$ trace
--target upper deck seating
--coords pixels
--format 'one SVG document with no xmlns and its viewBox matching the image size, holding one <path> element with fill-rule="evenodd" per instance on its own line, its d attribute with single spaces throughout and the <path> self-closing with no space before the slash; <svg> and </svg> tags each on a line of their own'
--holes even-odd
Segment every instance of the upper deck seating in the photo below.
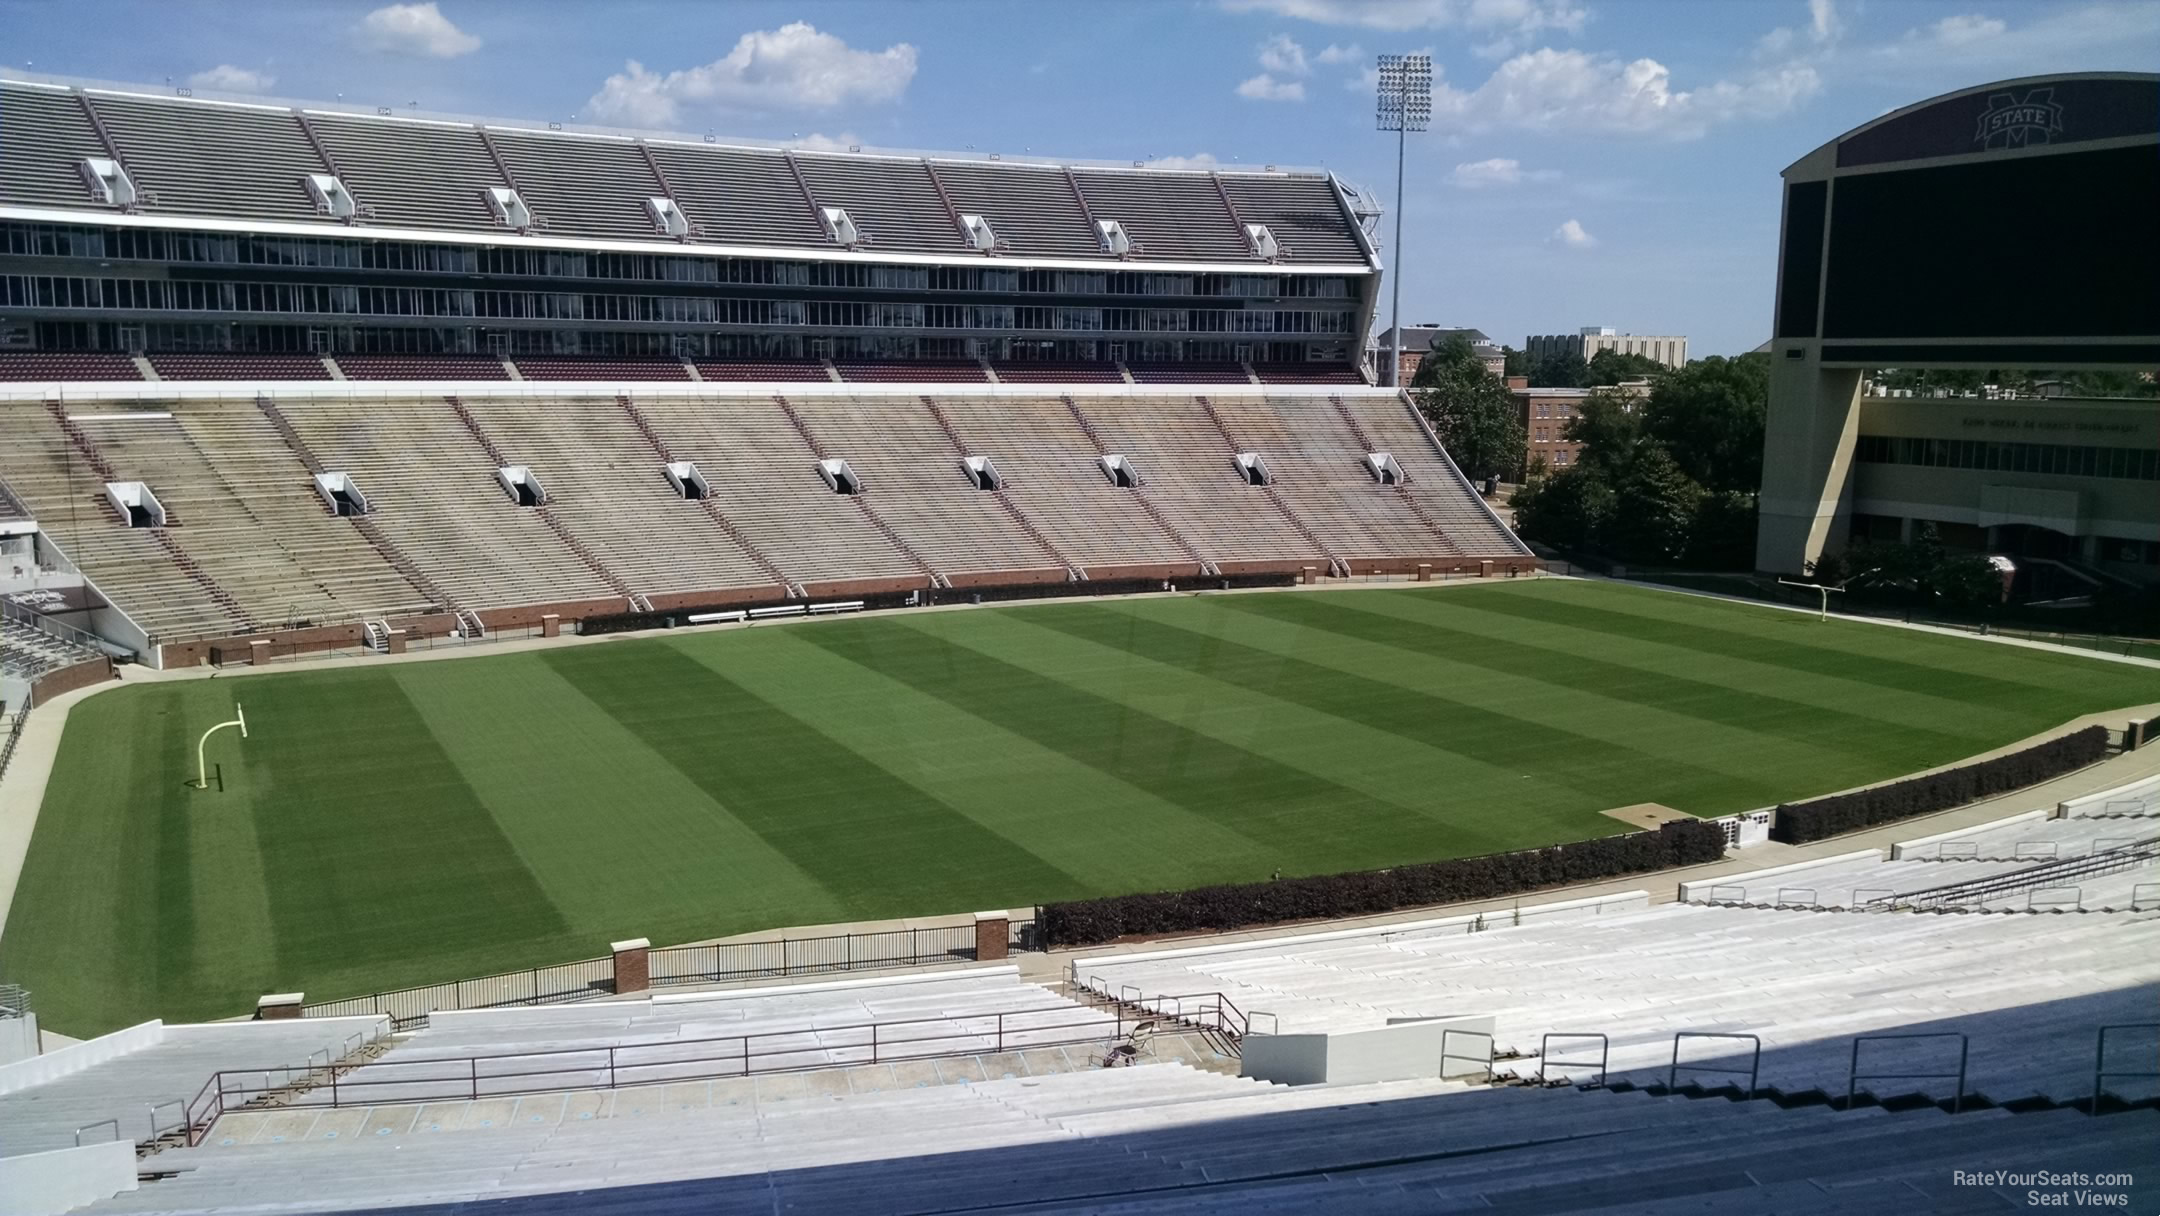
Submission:
<svg viewBox="0 0 2160 1216">
<path fill-rule="evenodd" d="M 478 355 L 412 355 L 346 354 L 336 356 L 335 362 L 348 380 L 376 381 L 509 380 L 508 374 L 500 358 Z"/>
<path fill-rule="evenodd" d="M 630 382 L 647 381 L 682 381 L 690 379 L 681 359 L 661 357 L 564 357 L 516 356 L 513 361 L 524 379 L 534 380 Z"/>
<path fill-rule="evenodd" d="M 870 383 L 902 382 L 987 383 L 981 363 L 970 359 L 931 359 L 933 360 L 892 361 L 835 360 L 835 365 L 844 380 Z"/>
<path fill-rule="evenodd" d="M 131 356 L 102 352 L 40 352 L 0 351 L 0 381 L 122 381 L 143 379 Z"/>
<path fill-rule="evenodd" d="M 162 379 L 188 381 L 214 380 L 249 381 L 327 380 L 332 378 L 318 355 L 229 352 L 214 353 L 163 353 L 149 355 L 149 361 Z"/>
</svg>

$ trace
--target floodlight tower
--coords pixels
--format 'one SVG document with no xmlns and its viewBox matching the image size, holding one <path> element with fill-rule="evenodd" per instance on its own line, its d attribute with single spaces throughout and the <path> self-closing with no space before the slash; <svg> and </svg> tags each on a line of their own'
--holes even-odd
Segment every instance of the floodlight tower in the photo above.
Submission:
<svg viewBox="0 0 2160 1216">
<path fill-rule="evenodd" d="M 1400 321 L 1400 296 L 1404 263 L 1402 250 L 1404 171 L 1407 132 L 1428 130 L 1431 115 L 1432 63 L 1429 54 L 1383 54 L 1378 56 L 1377 129 L 1398 133 L 1398 167 L 1395 239 L 1391 253 L 1395 262 L 1391 326 L 1393 335 L 1386 384 L 1399 387 L 1401 344 Z"/>
</svg>

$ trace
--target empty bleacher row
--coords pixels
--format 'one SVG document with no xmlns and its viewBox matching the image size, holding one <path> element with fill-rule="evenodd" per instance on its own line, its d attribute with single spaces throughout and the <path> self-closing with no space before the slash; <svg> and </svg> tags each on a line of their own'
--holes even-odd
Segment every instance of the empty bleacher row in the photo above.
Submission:
<svg viewBox="0 0 2160 1216">
<path fill-rule="evenodd" d="M 28 680 L 77 663 L 94 661 L 104 657 L 104 652 L 35 628 L 23 626 L 10 619 L 0 627 L 0 675 Z"/>
<path fill-rule="evenodd" d="M 2156 1187 L 2135 1168 L 2160 1130 L 2160 1112 L 1859 1107 L 1697 1099 L 1592 1088 L 1491 1087 L 1435 1077 L 1293 1088 L 1225 1074 L 1222 1061 L 1143 1051 L 1134 1067 L 1096 1068 L 1085 1039 L 1107 1045 L 1132 1026 L 1019 981 L 1008 967 L 553 1008 L 440 1015 L 430 1029 L 368 1048 L 322 1022 L 171 1028 L 165 1042 L 12 1096 L 27 1139 L 42 1147 L 81 1118 L 118 1116 L 154 1128 L 153 1094 L 198 1091 L 211 1068 L 241 1067 L 225 1087 L 282 1086 L 279 1100 L 224 1113 L 194 1147 L 169 1147 L 140 1161 L 141 1185 L 83 1208 L 87 1213 L 331 1212 L 399 1208 L 432 1216 L 480 1203 L 510 1213 L 954 1212 L 1424 1212 L 1783 1213 L 1899 1216 L 1921 1210 L 2000 1211 L 2036 1183 L 1954 1181 L 1954 1168 L 2140 1176 L 2079 1184 L 2142 1204 Z M 730 1073 L 727 1058 L 692 1063 L 714 1036 L 767 1034 L 779 1044 L 767 1068 Z M 571 1069 L 519 1087 L 507 1069 L 555 1066 L 559 1050 L 614 1057 L 617 1075 Z M 641 1052 L 681 1057 L 681 1071 L 620 1075 Z M 901 1048 L 870 1063 L 860 1032 L 870 1022 Z M 314 1063 L 323 1051 L 352 1064 L 332 1089 Z M 437 1076 L 466 1071 L 470 1084 L 409 1082 L 433 1066 Z M 1670 994 L 1716 1018 L 1715 1001 L 1680 988 Z M 305 1051 L 295 1085 L 270 1064 Z M 216 1052 L 176 1046 L 199 1034 Z"/>
<path fill-rule="evenodd" d="M 2034 812 L 1878 849 L 1682 885 L 1681 896 L 1691 902 L 1776 907 L 1884 910 L 1907 907 L 1954 912 L 2099 912 L 2160 910 L 2160 782 L 2148 782 L 2118 791 L 2090 806 L 2095 813 L 2048 818 L 2046 812 Z"/>
<path fill-rule="evenodd" d="M 354 381 L 453 381 L 498 380 L 637 382 L 721 381 L 725 382 L 990 383 L 1123 383 L 1128 369 L 1135 384 L 1364 385 L 1360 370 L 1344 363 L 1255 364 L 1178 362 L 1121 364 L 1113 361 L 899 360 L 741 359 L 642 357 L 334 354 L 217 353 L 152 353 L 145 360 L 158 379 L 181 381 L 325 381 L 337 376 Z M 0 382 L 148 380 L 134 357 L 108 352 L 0 351 Z"/>
<path fill-rule="evenodd" d="M 164 1152 L 145 1165 L 168 1176 L 83 1210 L 89 1214 L 405 1210 L 427 1216 L 487 1206 L 508 1213 L 922 1213 L 964 1211 L 1222 1213 L 1497 1211 L 1523 1213 L 1783 1213 L 1902 1216 L 1916 1211 L 2006 1211 L 2022 1189 L 1954 1184 L 1952 1170 L 2123 1173 L 2160 1125 L 2154 1111 L 2115 1114 L 1836 1110 L 1591 1091 L 1473 1090 L 1434 1080 L 1292 1090 L 1168 1064 L 898 1090 L 766 1094 L 751 1087 L 561 1095 L 515 1101 L 465 1123 L 421 1123 L 405 1111 L 348 1112 L 330 1125 L 304 1111 L 284 1119 L 279 1138 Z M 2110 1192 L 2139 1203 L 2156 1189 L 2137 1172 Z"/>
<path fill-rule="evenodd" d="M 251 1086 L 277 1086 L 354 1054 L 383 1037 L 390 1030 L 387 1017 L 345 1017 L 278 1023 L 231 1023 L 169 1026 L 153 1021 L 104 1038 L 52 1051 L 28 1064 L 0 1068 L 0 1157 L 11 1157 L 111 1138 L 145 1143 L 185 1122 L 183 1109 L 213 1073 L 223 1069 L 251 1070 Z M 112 1119 L 114 1130 L 78 1138 L 77 1130 Z"/>
<path fill-rule="evenodd" d="M 1856 1036 L 1924 1032 L 1968 1037 L 1965 1091 L 1998 1103 L 2091 1096 L 2096 1032 L 2103 1024 L 2148 1022 L 2160 989 L 2160 958 L 2148 948 L 2160 912 L 2051 917 L 1840 913 L 1675 904 L 1592 916 L 1476 926 L 1457 918 L 1427 926 L 1378 927 L 1368 932 L 1076 961 L 1075 978 L 1119 993 L 1182 994 L 1218 992 L 1264 1026 L 1277 1019 L 1283 1033 L 1355 1030 L 1386 1025 L 1389 1019 L 1472 1013 L 1495 1018 L 1496 1049 L 1525 1056 L 1498 1066 L 1529 1078 L 1665 1080 L 1679 1031 L 1760 1036 L 1760 1086 L 1792 1092 L 1846 1090 Z M 1868 1063 L 1888 1074 L 1946 1074 L 1863 1085 L 1862 1092 L 1921 1093 L 1947 1101 L 1956 1091 L 1956 1041 L 1882 1045 Z M 1697 1043 L 1690 1059 L 1747 1068 L 1747 1052 L 1728 1043 Z M 2136 1100 L 2160 1095 L 2160 1085 L 2148 1076 L 2111 1082 L 2110 1091 Z M 1547 1033 L 1564 1036 L 1541 1058 Z M 1600 1055 L 1599 1034 L 1609 1042 L 1609 1062 Z"/>
<path fill-rule="evenodd" d="M 166 642 L 464 611 L 587 603 L 622 612 L 660 595 L 671 605 L 750 600 L 877 579 L 896 587 L 1106 577 L 1157 577 L 1217 570 L 1327 568 L 1331 557 L 1401 563 L 1521 558 L 1523 549 L 1476 497 L 1402 400 L 1281 395 L 1197 398 L 1168 395 L 1085 399 L 931 397 L 555 398 L 180 400 L 154 411 L 20 402 L 0 405 L 0 474 L 57 546 L 147 632 Z M 142 482 L 164 508 L 164 526 L 128 527 L 106 485 Z M 1363 442 L 1386 442 L 1409 481 L 1384 484 L 1367 469 Z M 1269 486 L 1250 485 L 1234 457 L 1256 449 L 1274 472 Z M 846 461 L 857 493 L 836 493 L 818 465 Z M 347 478 L 359 502 L 335 505 L 316 476 Z M 1101 460 L 1122 455 L 1129 485 L 1114 485 Z M 981 456 L 995 478 L 977 480 L 963 459 Z M 522 491 L 501 470 L 528 469 Z"/>
<path fill-rule="evenodd" d="M 30 133 L 37 152 L 0 161 L 0 201 L 30 206 L 127 207 L 154 214 L 307 224 L 543 232 L 581 238 L 810 247 L 867 246 L 901 253 L 982 256 L 993 252 L 1056 258 L 1365 267 L 1371 260 L 1333 177 L 1320 173 L 1106 169 L 772 149 L 576 133 L 392 115 L 221 102 L 9 81 L 0 84 L 0 128 Z M 87 159 L 116 161 L 130 180 L 132 199 L 94 194 L 78 166 Z M 488 200 L 489 190 L 514 191 L 518 206 L 508 212 Z M 327 175 L 341 187 L 331 196 L 307 184 Z M 824 218 L 828 208 L 845 209 L 850 232 Z M 1122 227 L 1118 242 L 1096 229 L 1105 220 Z M 1274 234 L 1265 245 L 1248 232 L 1257 225 Z M 963 216 L 977 216 L 989 226 L 971 231 Z"/>
</svg>

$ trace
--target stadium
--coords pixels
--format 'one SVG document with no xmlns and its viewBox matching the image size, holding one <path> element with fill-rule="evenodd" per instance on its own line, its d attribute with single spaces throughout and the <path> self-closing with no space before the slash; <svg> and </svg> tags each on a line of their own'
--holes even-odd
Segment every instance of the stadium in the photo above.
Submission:
<svg viewBox="0 0 2160 1216">
<path fill-rule="evenodd" d="M 1368 349 L 1385 283 L 1376 203 L 1334 174 L 789 148 L 320 104 L 229 101 L 27 75 L 0 80 L 0 529 L 9 728 L 0 766 L 0 848 L 12 888 L 0 950 L 0 1192 L 22 1213 L 376 1211 L 1158 1211 L 1885 1212 L 1998 1210 L 2028 1187 L 1953 1182 L 1951 1170 L 2077 1172 L 2131 1203 L 2160 1195 L 2160 954 L 2160 663 L 1570 575 L 1519 539 L 1402 387 L 1377 382 Z M 1944 165 L 2076 174 L 2160 142 L 2160 77 L 2101 73 L 1984 85 L 1915 104 L 1832 141 L 1787 172 L 1759 566 L 1799 575 L 1850 522 L 1856 388 L 1865 368 L 2022 357 L 2050 367 L 2152 367 L 2160 323 L 2084 245 L 1976 308 L 1855 316 L 1839 245 L 1916 221 Z M 2006 90 L 2084 105 L 2102 119 L 2031 147 L 1938 145 Z M 2130 271 L 2160 271 L 2149 236 L 2122 238 Z"/>
</svg>

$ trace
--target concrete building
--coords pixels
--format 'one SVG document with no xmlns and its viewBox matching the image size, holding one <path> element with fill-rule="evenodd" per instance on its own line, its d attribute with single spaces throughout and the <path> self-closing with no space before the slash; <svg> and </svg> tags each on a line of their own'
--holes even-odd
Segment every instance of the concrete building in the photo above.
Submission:
<svg viewBox="0 0 2160 1216">
<path fill-rule="evenodd" d="M 1507 385 L 1517 404 L 1518 414 L 1526 435 L 1525 472 L 1542 461 L 1547 470 L 1558 473 L 1580 460 L 1582 445 L 1565 437 L 1566 429 L 1594 389 L 1531 387 L 1526 376 L 1507 377 Z M 1648 395 L 1648 381 L 1631 381 L 1605 387 L 1604 391 L 1625 393 L 1634 402 Z"/>
<path fill-rule="evenodd" d="M 1503 349 L 1480 329 L 1444 326 L 1434 323 L 1402 326 L 1402 346 L 1399 384 L 1408 385 L 1425 356 L 1433 349 L 1458 335 L 1466 339 L 1491 375 L 1504 376 L 1505 360 Z M 1387 383 L 1384 374 L 1387 359 L 1394 349 L 1395 329 L 1391 327 L 1378 335 L 1375 365 L 1383 374 L 1378 382 Z"/>
<path fill-rule="evenodd" d="M 1687 338 L 1683 336 L 1656 336 L 1621 333 L 1610 327 L 1586 326 L 1571 334 L 1535 335 L 1527 337 L 1524 349 L 1531 364 L 1549 357 L 1575 355 L 1587 362 L 1601 351 L 1611 350 L 1617 353 L 1642 355 L 1671 368 L 1680 368 L 1687 363 Z"/>
<path fill-rule="evenodd" d="M 2160 582 L 2160 404 L 2150 400 L 2061 398 L 2010 400 L 1869 396 L 1861 398 L 1853 458 L 1849 537 L 1911 541 L 1921 524 L 1930 524 L 1946 546 L 2010 557 L 2020 568 L 2018 595 L 2045 598 L 2084 593 L 2097 581 Z"/>
<path fill-rule="evenodd" d="M 1870 369 L 2037 369 L 2148 372 L 2160 364 L 2160 230 L 2150 222 L 2160 205 L 2160 74 L 2098 72 L 2003 80 L 1939 96 L 1890 113 L 1826 143 L 1786 168 L 1756 564 L 1760 570 L 1797 575 L 1854 536 L 1909 535 L 1915 520 L 1933 521 L 1944 541 L 2035 562 L 2077 563 L 2073 576 L 2154 578 L 2153 545 L 2160 540 L 2160 402 L 1873 397 L 1863 383 Z M 2032 217 L 2030 239 L 2005 237 L 2009 216 Z"/>
</svg>

